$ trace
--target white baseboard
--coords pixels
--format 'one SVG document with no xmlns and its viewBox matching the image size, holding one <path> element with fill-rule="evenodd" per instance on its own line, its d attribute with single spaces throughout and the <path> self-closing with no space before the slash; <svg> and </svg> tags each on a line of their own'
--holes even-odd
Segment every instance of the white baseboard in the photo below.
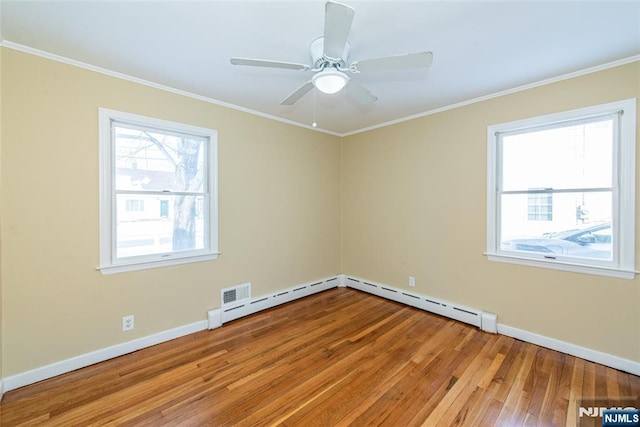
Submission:
<svg viewBox="0 0 640 427">
<path fill-rule="evenodd" d="M 148 347 L 206 329 L 207 325 L 207 321 L 200 321 L 172 329 L 137 339 L 81 355 L 15 375 L 3 379 L 5 392 L 24 386 L 94 364 L 127 354 Z"/>
<path fill-rule="evenodd" d="M 1 403 L 4 393 L 4 384 L 3 380 L 0 379 L 0 401 Z"/>
<path fill-rule="evenodd" d="M 640 363 L 609 354 L 598 351 L 537 334 L 498 323 L 498 333 L 504 335 L 577 357 L 636 375 L 640 375 Z"/>
</svg>

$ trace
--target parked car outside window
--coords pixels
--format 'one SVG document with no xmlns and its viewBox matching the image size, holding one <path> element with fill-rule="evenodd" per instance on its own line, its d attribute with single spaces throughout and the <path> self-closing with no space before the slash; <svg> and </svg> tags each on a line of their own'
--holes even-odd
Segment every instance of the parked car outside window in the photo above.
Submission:
<svg viewBox="0 0 640 427">
<path fill-rule="evenodd" d="M 502 243 L 501 249 L 507 251 L 521 251 L 536 252 L 545 254 L 597 259 L 611 259 L 612 255 L 612 235 L 611 222 L 606 222 L 584 228 L 574 229 L 551 233 L 545 233 L 541 236 L 537 237 L 508 240 Z"/>
</svg>

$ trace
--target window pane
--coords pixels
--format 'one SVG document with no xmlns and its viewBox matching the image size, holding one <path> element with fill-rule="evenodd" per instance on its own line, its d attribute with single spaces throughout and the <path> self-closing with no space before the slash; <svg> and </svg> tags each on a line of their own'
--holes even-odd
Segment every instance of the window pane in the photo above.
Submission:
<svg viewBox="0 0 640 427">
<path fill-rule="evenodd" d="M 501 250 L 533 252 L 551 256 L 555 255 L 582 258 L 611 260 L 612 256 L 611 220 L 612 195 L 610 191 L 596 192 L 553 193 L 551 220 L 543 221 L 531 218 L 530 194 L 511 194 L 501 195 L 501 221 L 500 240 Z"/>
<path fill-rule="evenodd" d="M 130 128 L 123 125 L 114 125 L 116 168 L 116 190 L 179 191 L 202 192 L 204 180 L 203 160 L 204 156 L 204 141 L 200 138 L 167 134 Z"/>
<path fill-rule="evenodd" d="M 173 252 L 178 251 L 203 249 L 205 245 L 204 218 L 206 214 L 204 210 L 204 196 L 145 196 L 125 194 L 119 194 L 117 198 L 117 219 L 116 230 L 117 240 L 116 257 L 120 258 Z M 127 210 L 132 203 L 143 209 L 135 210 Z"/>
<path fill-rule="evenodd" d="M 612 186 L 613 119 L 608 118 L 594 122 L 512 135 L 505 135 L 502 139 L 502 185 L 504 191 L 523 190 L 534 188 L 565 189 L 592 188 L 608 188 Z"/>
</svg>

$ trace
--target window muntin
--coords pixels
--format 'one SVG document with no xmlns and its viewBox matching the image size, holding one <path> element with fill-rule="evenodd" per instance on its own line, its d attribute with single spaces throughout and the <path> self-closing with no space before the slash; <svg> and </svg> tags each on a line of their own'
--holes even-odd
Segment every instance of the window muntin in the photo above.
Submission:
<svg viewBox="0 0 640 427">
<path fill-rule="evenodd" d="M 124 271 L 212 259 L 217 256 L 216 141 L 215 131 L 110 110 L 100 109 L 101 141 L 101 269 L 104 273 Z"/>
<path fill-rule="evenodd" d="M 487 252 L 490 259 L 539 266 L 623 277 L 633 276 L 634 259 L 635 135 L 635 99 L 620 102 L 488 127 L 488 207 Z"/>
</svg>

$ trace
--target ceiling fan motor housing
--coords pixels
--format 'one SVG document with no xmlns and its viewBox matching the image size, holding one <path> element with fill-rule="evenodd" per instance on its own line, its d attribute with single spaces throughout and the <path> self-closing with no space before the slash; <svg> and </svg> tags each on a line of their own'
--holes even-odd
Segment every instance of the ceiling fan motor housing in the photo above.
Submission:
<svg viewBox="0 0 640 427">
<path fill-rule="evenodd" d="M 320 36 L 311 42 L 309 49 L 310 56 L 312 61 L 313 67 L 317 69 L 323 69 L 329 67 L 335 67 L 344 68 L 350 52 L 350 42 L 345 43 L 345 48 L 341 58 L 329 58 L 324 55 L 324 36 Z"/>
</svg>

